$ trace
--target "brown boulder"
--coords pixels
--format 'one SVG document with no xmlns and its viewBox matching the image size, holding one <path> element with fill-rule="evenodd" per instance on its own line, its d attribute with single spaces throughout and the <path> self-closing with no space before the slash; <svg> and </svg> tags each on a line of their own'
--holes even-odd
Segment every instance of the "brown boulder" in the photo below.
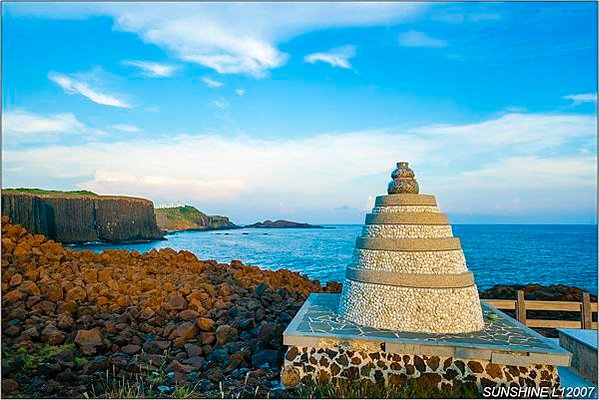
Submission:
<svg viewBox="0 0 599 400">
<path fill-rule="evenodd" d="M 178 316 L 182 319 L 185 320 L 191 320 L 196 318 L 200 315 L 199 314 L 197 311 L 188 309 L 180 312 Z"/>
<path fill-rule="evenodd" d="M 99 328 L 96 328 L 88 330 L 78 330 L 74 342 L 79 345 L 83 353 L 88 355 L 96 353 L 96 348 L 103 345 L 102 335 Z"/>
<path fill-rule="evenodd" d="M 201 332 L 200 335 L 200 339 L 202 344 L 205 345 L 209 345 L 213 344 L 216 338 L 215 339 L 215 334 L 210 332 Z"/>
<path fill-rule="evenodd" d="M 196 323 L 198 327 L 201 331 L 204 331 L 209 332 L 214 330 L 215 322 L 214 320 L 207 318 L 199 317 Z"/>
<path fill-rule="evenodd" d="M 199 346 L 194 344 L 188 343 L 184 346 L 189 357 L 201 356 L 203 354 L 202 347 Z"/>
<path fill-rule="evenodd" d="M 187 365 L 182 364 L 178 361 L 177 360 L 173 360 L 166 368 L 167 371 L 170 371 L 184 373 L 188 373 L 194 370 L 194 367 Z"/>
<path fill-rule="evenodd" d="M 176 338 L 180 338 L 185 341 L 190 339 L 194 337 L 196 333 L 196 329 L 195 325 L 189 322 L 184 322 L 177 327 L 171 334 L 170 337 L 171 339 Z"/>
<path fill-rule="evenodd" d="M 86 294 L 87 296 L 85 289 L 79 286 L 74 286 L 74 287 L 67 291 L 65 298 L 66 301 L 82 301 L 86 299 Z"/>
<path fill-rule="evenodd" d="M 182 310 L 186 309 L 188 304 L 184 297 L 180 295 L 178 295 L 170 297 L 166 305 L 165 304 L 165 309 L 170 310 Z"/>
<path fill-rule="evenodd" d="M 222 325 L 217 328 L 215 336 L 216 336 L 216 340 L 218 345 L 223 345 L 227 343 L 237 341 L 238 339 L 238 330 L 228 325 Z"/>
<path fill-rule="evenodd" d="M 21 284 L 23 280 L 23 278 L 21 274 L 16 274 L 12 276 L 10 280 L 9 285 L 13 287 Z"/>
<path fill-rule="evenodd" d="M 17 381 L 13 379 L 5 379 L 3 378 L 1 383 L 2 391 L 3 394 L 9 394 L 12 392 L 16 391 L 19 387 L 19 385 Z"/>
<path fill-rule="evenodd" d="M 42 341 L 51 345 L 58 345 L 62 344 L 65 340 L 65 334 L 52 325 L 48 325 L 41 331 L 41 337 Z"/>
<path fill-rule="evenodd" d="M 81 271 L 81 276 L 85 283 L 89 284 L 97 282 L 98 278 L 97 270 L 95 269 L 85 269 Z"/>
<path fill-rule="evenodd" d="M 129 344 L 120 348 L 123 353 L 129 354 L 133 354 L 138 353 L 141 349 L 142 348 L 138 345 L 134 344 Z"/>
<path fill-rule="evenodd" d="M 24 293 L 19 290 L 16 289 L 2 295 L 2 301 L 7 304 L 11 304 L 23 299 L 24 295 Z"/>
<path fill-rule="evenodd" d="M 21 283 L 18 287 L 19 290 L 26 294 L 34 296 L 38 296 L 41 294 L 39 289 L 33 281 L 27 280 Z"/>
<path fill-rule="evenodd" d="M 49 301 L 55 302 L 59 300 L 62 300 L 63 296 L 63 290 L 61 286 L 57 285 L 53 285 L 48 288 L 46 296 Z"/>
</svg>

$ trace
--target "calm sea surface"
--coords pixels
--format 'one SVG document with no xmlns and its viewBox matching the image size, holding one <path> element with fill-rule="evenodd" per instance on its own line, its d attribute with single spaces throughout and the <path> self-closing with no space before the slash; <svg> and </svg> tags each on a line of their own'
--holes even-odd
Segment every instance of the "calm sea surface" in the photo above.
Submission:
<svg viewBox="0 0 599 400">
<path fill-rule="evenodd" d="M 454 236 L 460 237 L 469 268 L 473 271 L 479 289 L 485 289 L 497 284 L 524 284 L 533 283 L 574 285 L 597 294 L 597 226 L 591 225 L 453 225 Z M 306 274 L 313 279 L 342 281 L 345 268 L 350 261 L 356 237 L 361 231 L 361 225 L 335 225 L 322 229 L 260 229 L 252 228 L 226 231 L 184 232 L 167 235 L 168 240 L 142 244 L 114 245 L 89 244 L 73 248 L 100 252 L 106 249 L 128 249 L 142 252 L 166 247 L 194 252 L 199 259 L 212 259 L 227 263 L 233 259 L 240 259 L 246 264 L 272 269 L 286 268 Z"/>
</svg>

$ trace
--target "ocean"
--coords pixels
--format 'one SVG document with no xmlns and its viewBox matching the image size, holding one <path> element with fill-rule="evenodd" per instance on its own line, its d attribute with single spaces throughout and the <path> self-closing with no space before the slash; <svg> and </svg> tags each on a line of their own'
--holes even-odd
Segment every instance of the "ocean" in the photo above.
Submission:
<svg viewBox="0 0 599 400">
<path fill-rule="evenodd" d="M 577 286 L 596 295 L 597 291 L 597 225 L 452 225 L 455 236 L 460 238 L 469 269 L 473 272 L 479 290 L 490 288 L 496 284 L 526 284 L 537 283 L 545 285 L 558 284 Z M 343 280 L 345 268 L 350 261 L 356 237 L 361 231 L 361 225 L 329 225 L 324 229 L 263 229 L 251 228 L 223 231 L 198 231 L 180 232 L 167 235 L 167 240 L 138 244 L 88 244 L 72 247 L 80 250 L 85 249 L 100 252 L 106 249 L 122 249 L 137 250 L 141 252 L 168 247 L 178 250 L 188 250 L 204 260 L 211 259 L 226 263 L 233 259 L 241 260 L 246 264 L 274 270 L 284 268 L 299 272 L 322 282 Z"/>
</svg>

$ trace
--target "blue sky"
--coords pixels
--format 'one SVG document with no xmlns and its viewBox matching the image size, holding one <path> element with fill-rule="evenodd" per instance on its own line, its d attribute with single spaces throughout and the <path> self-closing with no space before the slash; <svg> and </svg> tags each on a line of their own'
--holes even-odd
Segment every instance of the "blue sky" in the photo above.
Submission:
<svg viewBox="0 0 599 400">
<path fill-rule="evenodd" d="M 151 198 L 156 204 L 189 203 L 209 213 L 226 214 L 239 224 L 267 218 L 284 218 L 323 223 L 361 223 L 375 196 L 383 193 L 395 161 L 410 160 L 424 193 L 433 193 L 454 222 L 596 223 L 596 156 L 597 36 L 596 3 L 337 3 L 257 4 L 139 3 L 3 3 L 2 45 L 3 103 L 3 187 L 84 188 L 104 194 L 124 194 Z"/>
</svg>

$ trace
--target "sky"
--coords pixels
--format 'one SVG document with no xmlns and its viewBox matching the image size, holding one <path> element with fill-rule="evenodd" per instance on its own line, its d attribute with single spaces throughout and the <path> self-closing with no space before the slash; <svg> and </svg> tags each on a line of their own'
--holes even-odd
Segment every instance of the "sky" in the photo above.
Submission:
<svg viewBox="0 0 599 400">
<path fill-rule="evenodd" d="M 3 3 L 2 13 L 2 187 L 33 187 L 138 196 L 153 200 L 156 205 L 190 204 L 207 213 L 225 215 L 240 224 L 278 218 L 317 223 L 362 223 L 376 196 L 384 194 L 397 161 L 408 161 L 416 174 L 422 193 L 434 194 L 452 223 L 596 223 L 597 159 L 597 2 L 522 3 Z"/>
</svg>

